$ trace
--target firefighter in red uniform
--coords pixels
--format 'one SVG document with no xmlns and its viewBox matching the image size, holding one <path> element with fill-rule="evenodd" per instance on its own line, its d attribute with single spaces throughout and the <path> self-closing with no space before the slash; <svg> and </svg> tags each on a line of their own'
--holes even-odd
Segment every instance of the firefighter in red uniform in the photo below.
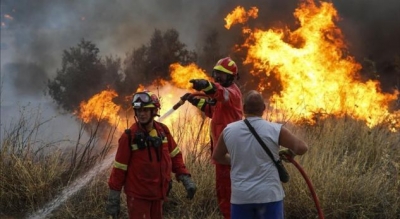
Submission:
<svg viewBox="0 0 400 219">
<path fill-rule="evenodd" d="M 108 183 L 110 190 L 106 208 L 106 213 L 117 219 L 120 209 L 120 194 L 123 187 L 126 195 L 128 212 L 130 219 L 162 219 L 162 207 L 163 203 L 166 199 L 168 190 L 171 188 L 171 172 L 175 173 L 176 179 L 182 182 L 187 192 L 187 198 L 192 199 L 196 191 L 196 185 L 191 179 L 189 171 L 186 168 L 180 151 L 167 126 L 154 120 L 158 113 L 160 106 L 159 100 L 156 95 L 147 91 L 134 94 L 132 103 L 135 113 L 135 123 L 123 133 L 118 142 L 118 148 L 115 157 L 115 162 Z"/>
<path fill-rule="evenodd" d="M 237 85 L 232 81 L 236 78 L 239 79 L 238 74 L 237 65 L 230 57 L 226 57 L 219 60 L 214 67 L 212 72 L 213 82 L 203 79 L 194 79 L 190 80 L 195 90 L 202 91 L 210 97 L 214 101 L 206 101 L 203 99 L 193 97 L 190 93 L 183 95 L 182 100 L 187 99 L 192 104 L 201 110 L 207 116 L 211 118 L 211 150 L 213 150 L 214 144 L 216 144 L 221 133 L 228 124 L 242 119 L 243 115 L 242 106 L 242 95 L 240 90 Z M 219 207 L 219 208 L 225 219 L 230 219 L 230 198 L 231 192 L 230 169 L 230 165 L 224 165 L 214 162 L 216 169 L 216 189 Z"/>
</svg>

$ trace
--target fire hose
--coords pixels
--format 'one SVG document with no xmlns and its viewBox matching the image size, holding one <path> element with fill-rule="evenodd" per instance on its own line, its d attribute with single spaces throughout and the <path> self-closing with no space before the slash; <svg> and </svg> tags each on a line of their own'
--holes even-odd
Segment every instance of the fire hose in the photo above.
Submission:
<svg viewBox="0 0 400 219">
<path fill-rule="evenodd" d="M 178 102 L 167 112 L 158 119 L 159 122 L 162 122 L 162 120 L 169 116 L 172 113 L 185 103 L 187 99 L 188 100 L 191 99 L 197 96 L 201 96 L 206 97 L 203 99 L 207 99 L 209 97 L 206 94 L 202 93 L 193 93 L 189 95 L 186 95 L 182 96 Z M 209 100 L 206 100 L 210 103 L 213 103 Z"/>
<path fill-rule="evenodd" d="M 286 158 L 288 160 L 297 168 L 305 180 L 310 191 L 316 207 L 318 214 L 319 219 L 324 219 L 324 216 L 322 210 L 320 206 L 319 200 L 314 189 L 313 185 L 311 181 L 300 164 L 296 162 L 293 158 L 293 157 L 286 155 L 284 155 Z"/>
<path fill-rule="evenodd" d="M 306 182 L 308 187 L 310 191 L 317 210 L 319 219 L 324 219 L 324 216 L 322 210 L 320 206 L 319 200 L 317 196 L 312 183 L 310 179 L 305 172 L 301 165 L 296 162 L 291 156 L 285 156 L 287 160 L 291 162 L 299 171 L 303 177 Z M 171 108 L 172 112 L 174 111 L 184 104 L 186 100 L 187 100 L 194 97 L 195 96 L 208 96 L 202 93 L 194 93 L 186 97 L 186 99 L 181 99 Z"/>
</svg>

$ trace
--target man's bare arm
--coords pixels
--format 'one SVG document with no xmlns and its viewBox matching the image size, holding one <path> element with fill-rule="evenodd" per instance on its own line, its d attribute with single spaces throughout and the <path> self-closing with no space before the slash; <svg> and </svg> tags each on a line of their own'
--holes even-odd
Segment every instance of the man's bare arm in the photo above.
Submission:
<svg viewBox="0 0 400 219">
<path fill-rule="evenodd" d="M 289 130 L 284 127 L 282 127 L 281 130 L 279 137 L 279 143 L 280 145 L 289 149 L 297 155 L 303 155 L 308 149 L 308 145 L 302 140 L 290 132 Z"/>
<path fill-rule="evenodd" d="M 230 160 L 231 162 L 230 156 L 226 147 L 226 145 L 223 138 L 223 134 L 221 134 L 218 140 L 218 142 L 213 152 L 212 157 L 215 161 L 221 164 L 230 165 Z"/>
</svg>

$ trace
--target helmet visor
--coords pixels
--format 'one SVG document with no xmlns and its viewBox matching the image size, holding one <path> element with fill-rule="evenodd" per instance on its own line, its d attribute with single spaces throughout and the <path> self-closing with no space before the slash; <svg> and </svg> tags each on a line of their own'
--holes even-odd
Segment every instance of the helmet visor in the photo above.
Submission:
<svg viewBox="0 0 400 219">
<path fill-rule="evenodd" d="M 160 108 L 160 104 L 158 99 L 156 95 L 150 92 L 145 91 L 143 92 L 139 92 L 133 95 L 132 106 L 135 108 L 147 107 L 152 108 Z"/>
<path fill-rule="evenodd" d="M 141 102 L 142 103 L 147 104 L 152 102 L 152 100 L 148 93 L 142 92 L 138 93 L 136 93 L 133 98 L 133 103 L 137 102 Z"/>
</svg>

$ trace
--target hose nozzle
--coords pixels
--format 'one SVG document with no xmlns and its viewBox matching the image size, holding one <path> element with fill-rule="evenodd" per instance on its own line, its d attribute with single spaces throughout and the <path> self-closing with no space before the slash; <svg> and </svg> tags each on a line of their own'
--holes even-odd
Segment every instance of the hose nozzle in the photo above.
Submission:
<svg viewBox="0 0 400 219">
<path fill-rule="evenodd" d="M 186 100 L 182 100 L 182 99 L 178 102 L 172 107 L 174 111 L 175 110 L 177 109 L 184 104 Z"/>
</svg>

